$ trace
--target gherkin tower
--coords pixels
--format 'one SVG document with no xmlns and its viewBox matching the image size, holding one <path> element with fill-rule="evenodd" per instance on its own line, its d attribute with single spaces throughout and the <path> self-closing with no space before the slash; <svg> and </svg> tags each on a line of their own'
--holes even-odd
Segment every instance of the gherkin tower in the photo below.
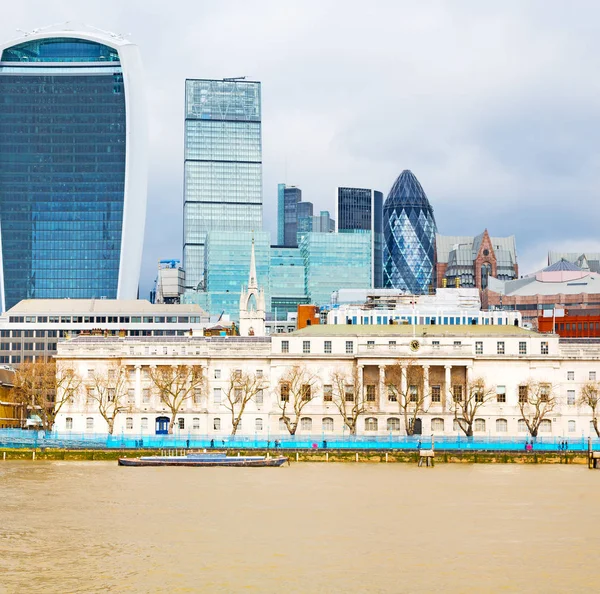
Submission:
<svg viewBox="0 0 600 594">
<path fill-rule="evenodd" d="M 434 285 L 434 262 L 436 225 L 432 208 L 426 195 L 418 180 L 410 170 L 404 170 L 394 183 L 383 206 L 384 240 L 384 287 L 403 290 L 415 294 L 423 294 L 429 292 L 429 287 Z"/>
</svg>

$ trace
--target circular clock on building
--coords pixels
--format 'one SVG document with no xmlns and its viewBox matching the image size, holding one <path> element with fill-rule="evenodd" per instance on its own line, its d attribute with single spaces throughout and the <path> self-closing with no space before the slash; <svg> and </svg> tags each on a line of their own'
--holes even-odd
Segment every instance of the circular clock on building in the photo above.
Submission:
<svg viewBox="0 0 600 594">
<path fill-rule="evenodd" d="M 415 339 L 410 342 L 410 349 L 414 352 L 418 351 L 420 347 L 420 344 L 418 340 Z"/>
</svg>

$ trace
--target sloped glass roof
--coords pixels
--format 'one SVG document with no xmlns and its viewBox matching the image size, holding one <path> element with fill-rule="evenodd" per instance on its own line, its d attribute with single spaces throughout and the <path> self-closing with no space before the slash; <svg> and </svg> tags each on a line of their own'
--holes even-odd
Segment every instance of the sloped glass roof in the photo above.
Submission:
<svg viewBox="0 0 600 594">
<path fill-rule="evenodd" d="M 30 63 L 49 62 L 53 63 L 96 62 L 119 62 L 118 51 L 103 44 L 78 38 L 58 37 L 49 37 L 25 42 L 5 49 L 2 54 L 1 61 L 8 62 L 21 62 Z"/>
<path fill-rule="evenodd" d="M 404 170 L 396 180 L 391 189 L 386 200 L 386 206 L 398 205 L 409 206 L 414 206 L 432 209 L 428 199 L 421 185 L 413 173 L 409 170 Z"/>
</svg>

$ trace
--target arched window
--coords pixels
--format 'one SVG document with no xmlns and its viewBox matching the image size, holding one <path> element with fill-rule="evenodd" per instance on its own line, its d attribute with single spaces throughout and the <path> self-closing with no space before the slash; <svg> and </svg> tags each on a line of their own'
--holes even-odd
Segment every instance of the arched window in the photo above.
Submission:
<svg viewBox="0 0 600 594">
<path fill-rule="evenodd" d="M 199 431 L 200 427 L 200 420 L 198 417 L 194 417 L 192 420 L 192 430 L 197 431 Z"/>
<path fill-rule="evenodd" d="M 486 430 L 486 423 L 484 419 L 475 419 L 474 422 L 474 431 L 477 432 L 485 432 Z"/>
<path fill-rule="evenodd" d="M 334 422 L 333 418 L 329 417 L 325 417 L 322 421 L 322 428 L 323 432 L 333 432 L 334 430 Z"/>
<path fill-rule="evenodd" d="M 213 423 L 213 427 L 214 431 L 220 431 L 221 429 L 221 419 L 219 418 L 214 418 Z"/>
<path fill-rule="evenodd" d="M 431 431 L 434 432 L 444 432 L 444 419 L 442 418 L 433 418 L 431 421 Z"/>
<path fill-rule="evenodd" d="M 94 427 L 94 418 L 90 417 L 87 417 L 86 420 L 86 430 L 89 431 L 93 431 Z"/>
<path fill-rule="evenodd" d="M 569 420 L 568 423 L 568 431 L 569 433 L 573 433 L 576 432 L 576 421 L 574 420 Z"/>
<path fill-rule="evenodd" d="M 300 421 L 300 426 L 302 431 L 304 432 L 304 431 L 308 432 L 312 431 L 312 419 L 308 417 L 302 417 Z"/>
<path fill-rule="evenodd" d="M 390 432 L 395 432 L 400 431 L 400 419 L 395 417 L 392 417 L 387 419 L 387 431 Z"/>
<path fill-rule="evenodd" d="M 501 433 L 506 433 L 508 430 L 508 424 L 506 419 L 500 418 L 496 420 L 496 432 Z"/>
<path fill-rule="evenodd" d="M 458 432 L 461 430 L 457 419 L 453 419 L 453 432 Z"/>
<path fill-rule="evenodd" d="M 539 432 L 546 433 L 551 433 L 552 431 L 552 424 L 550 419 L 543 419 L 540 423 L 539 428 Z"/>
<path fill-rule="evenodd" d="M 66 430 L 72 430 L 73 426 L 73 420 L 71 417 L 67 417 L 66 420 L 65 426 Z"/>
<path fill-rule="evenodd" d="M 141 431 L 148 430 L 148 418 L 146 417 L 142 417 L 141 420 Z"/>
<path fill-rule="evenodd" d="M 378 422 L 377 418 L 371 417 L 365 419 L 365 431 L 377 431 L 378 429 Z"/>
<path fill-rule="evenodd" d="M 280 432 L 284 432 L 287 431 L 287 427 L 286 425 L 283 417 L 280 417 L 279 420 L 279 430 Z"/>
<path fill-rule="evenodd" d="M 261 418 L 256 418 L 255 421 L 255 430 L 258 431 L 262 431 L 263 429 L 263 419 Z"/>
<path fill-rule="evenodd" d="M 133 418 L 131 417 L 126 417 L 126 427 L 125 425 L 126 430 L 132 430 L 133 428 Z"/>
<path fill-rule="evenodd" d="M 519 419 L 517 425 L 517 431 L 520 433 L 527 433 L 528 429 L 526 423 L 524 419 Z"/>
</svg>

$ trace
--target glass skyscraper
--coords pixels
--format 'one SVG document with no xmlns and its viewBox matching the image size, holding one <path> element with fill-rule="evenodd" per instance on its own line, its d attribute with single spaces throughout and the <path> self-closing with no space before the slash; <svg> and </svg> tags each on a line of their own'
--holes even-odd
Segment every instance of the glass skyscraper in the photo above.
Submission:
<svg viewBox="0 0 600 594">
<path fill-rule="evenodd" d="M 145 92 L 143 86 L 141 62 L 137 46 L 122 37 L 93 30 L 75 31 L 65 26 L 42 30 L 0 47 L 0 226 L 1 244 L 0 287 L 3 312 L 24 298 L 137 298 L 144 233 L 147 177 Z"/>
<path fill-rule="evenodd" d="M 358 233 L 367 231 L 371 233 L 373 258 L 371 263 L 372 279 L 372 288 L 383 288 L 383 193 L 369 189 L 359 188 L 338 187 L 336 201 L 338 232 L 343 233 L 353 232 Z"/>
<path fill-rule="evenodd" d="M 434 287 L 434 261 L 436 225 L 432 208 L 426 195 L 412 171 L 404 170 L 392 186 L 383 208 L 384 232 L 384 287 L 403 290 L 415 294 L 424 294 Z"/>
<path fill-rule="evenodd" d="M 284 184 L 278 184 L 278 237 L 277 241 L 279 246 L 293 247 L 297 247 L 298 215 L 298 205 L 301 201 L 302 196 L 301 189 L 293 186 L 288 187 Z"/>
<path fill-rule="evenodd" d="M 262 231 L 262 160 L 261 137 L 261 102 L 260 83 L 233 79 L 219 80 L 186 80 L 184 167 L 184 228 L 183 263 L 186 274 L 186 288 L 194 290 L 205 286 L 205 254 L 206 236 L 209 231 Z M 250 245 L 248 245 L 248 260 L 250 256 Z"/>
</svg>

